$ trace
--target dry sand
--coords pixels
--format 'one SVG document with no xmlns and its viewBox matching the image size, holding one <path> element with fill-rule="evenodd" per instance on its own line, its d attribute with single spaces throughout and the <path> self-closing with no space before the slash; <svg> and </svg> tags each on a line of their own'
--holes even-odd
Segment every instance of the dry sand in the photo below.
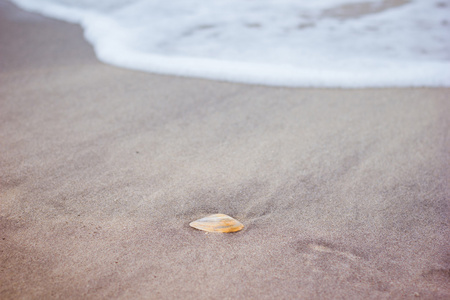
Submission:
<svg viewBox="0 0 450 300">
<path fill-rule="evenodd" d="M 0 299 L 204 299 L 208 297 L 230 299 L 394 299 L 399 298 L 450 299 L 449 211 L 450 90 L 433 88 L 343 90 L 275 88 L 146 74 L 105 65 L 97 61 L 90 46 L 84 41 L 80 27 L 22 12 L 2 0 L 0 10 Z M 245 224 L 244 230 L 234 234 L 206 233 L 188 227 L 189 221 L 217 212 L 231 215 Z"/>
</svg>

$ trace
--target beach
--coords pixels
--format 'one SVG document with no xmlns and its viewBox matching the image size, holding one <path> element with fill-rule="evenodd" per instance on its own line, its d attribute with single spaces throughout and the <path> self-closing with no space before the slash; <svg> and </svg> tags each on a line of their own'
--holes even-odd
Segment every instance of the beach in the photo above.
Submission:
<svg viewBox="0 0 450 300">
<path fill-rule="evenodd" d="M 22 11 L 5 1 L 0 1 L 0 299 L 187 299 L 217 297 L 228 299 L 447 299 L 450 295 L 449 208 L 450 180 L 450 88 L 321 89 L 268 87 L 152 74 L 118 68 L 99 62 L 79 26 L 50 19 Z M 244 230 L 232 234 L 208 233 L 188 227 L 191 221 L 215 213 L 228 214 L 244 224 Z"/>
</svg>

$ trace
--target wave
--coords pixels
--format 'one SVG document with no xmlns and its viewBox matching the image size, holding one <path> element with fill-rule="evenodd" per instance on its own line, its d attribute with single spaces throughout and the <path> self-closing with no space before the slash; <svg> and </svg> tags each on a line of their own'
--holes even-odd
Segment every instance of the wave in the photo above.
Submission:
<svg viewBox="0 0 450 300">
<path fill-rule="evenodd" d="M 94 2 L 85 0 L 13 0 L 19 7 L 55 18 L 80 24 L 84 29 L 86 39 L 93 45 L 96 55 L 101 61 L 118 66 L 150 72 L 267 85 L 303 87 L 376 87 L 432 86 L 450 86 L 450 0 L 373 0 L 364 2 L 353 0 L 324 0 L 306 1 L 284 0 L 170 0 L 99 0 Z"/>
</svg>

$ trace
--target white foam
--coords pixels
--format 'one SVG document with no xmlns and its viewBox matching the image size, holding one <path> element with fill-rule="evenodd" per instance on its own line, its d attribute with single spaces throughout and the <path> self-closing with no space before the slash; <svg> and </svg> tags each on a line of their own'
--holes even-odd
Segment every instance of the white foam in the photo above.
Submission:
<svg viewBox="0 0 450 300">
<path fill-rule="evenodd" d="M 114 65 L 151 72 L 271 85 L 291 86 L 343 87 L 432 86 L 450 86 L 450 0 L 417 0 L 408 1 L 370 0 L 363 3 L 359 0 L 324 0 L 306 1 L 284 0 L 104 0 L 91 1 L 84 0 L 12 0 L 21 7 L 60 19 L 81 24 L 85 30 L 85 36 L 93 45 L 99 59 Z M 352 14 L 354 9 L 359 9 L 360 13 Z"/>
</svg>

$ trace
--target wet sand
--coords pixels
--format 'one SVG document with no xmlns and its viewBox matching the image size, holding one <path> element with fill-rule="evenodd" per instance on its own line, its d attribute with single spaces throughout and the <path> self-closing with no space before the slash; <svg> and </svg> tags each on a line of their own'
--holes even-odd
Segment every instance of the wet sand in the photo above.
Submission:
<svg viewBox="0 0 450 300">
<path fill-rule="evenodd" d="M 7 299 L 159 299 L 220 297 L 226 299 L 396 299 L 403 298 L 446 299 L 450 297 L 449 204 L 450 154 L 450 88 L 376 89 L 296 89 L 268 87 L 148 74 L 114 67 L 97 62 L 91 46 L 85 42 L 80 27 L 23 12 L 2 1 L 0 9 L 0 299 Z M 245 225 L 244 230 L 233 234 L 207 233 L 188 227 L 189 222 L 206 215 L 221 212 L 235 217 Z"/>
</svg>

